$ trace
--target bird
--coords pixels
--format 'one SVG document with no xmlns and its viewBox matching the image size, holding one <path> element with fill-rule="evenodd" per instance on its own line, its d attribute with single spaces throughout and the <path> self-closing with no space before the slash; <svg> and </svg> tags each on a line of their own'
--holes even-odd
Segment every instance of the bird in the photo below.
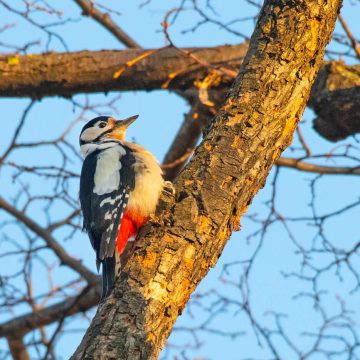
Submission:
<svg viewBox="0 0 360 360">
<path fill-rule="evenodd" d="M 84 158 L 81 172 L 79 197 L 83 218 L 83 229 L 87 232 L 92 246 L 96 253 L 96 261 L 97 271 L 102 265 L 102 289 L 101 302 L 111 294 L 115 280 L 120 272 L 120 257 L 129 241 L 134 241 L 141 226 L 149 220 L 154 214 L 164 185 L 164 181 L 161 168 L 155 157 L 147 150 L 139 144 L 127 142 L 125 138 L 127 129 L 139 116 L 135 115 L 123 120 L 117 120 L 109 116 L 99 116 L 91 120 L 84 125 L 79 136 L 80 150 Z"/>
</svg>

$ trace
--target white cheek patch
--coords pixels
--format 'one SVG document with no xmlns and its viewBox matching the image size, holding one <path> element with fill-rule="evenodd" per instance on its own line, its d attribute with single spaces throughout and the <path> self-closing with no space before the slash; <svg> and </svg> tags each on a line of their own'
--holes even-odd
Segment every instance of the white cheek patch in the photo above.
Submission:
<svg viewBox="0 0 360 360">
<path fill-rule="evenodd" d="M 83 132 L 80 137 L 81 140 L 86 142 L 90 142 L 97 138 L 103 131 L 104 133 L 104 129 L 101 129 L 97 127 L 90 127 Z"/>
</svg>

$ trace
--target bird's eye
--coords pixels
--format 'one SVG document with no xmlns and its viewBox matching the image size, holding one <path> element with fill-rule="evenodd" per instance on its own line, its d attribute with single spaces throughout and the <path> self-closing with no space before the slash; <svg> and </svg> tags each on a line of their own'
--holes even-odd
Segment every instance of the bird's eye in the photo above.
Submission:
<svg viewBox="0 0 360 360">
<path fill-rule="evenodd" d="M 103 128 L 107 126 L 107 123 L 105 122 L 101 122 L 98 126 L 99 128 Z"/>
</svg>

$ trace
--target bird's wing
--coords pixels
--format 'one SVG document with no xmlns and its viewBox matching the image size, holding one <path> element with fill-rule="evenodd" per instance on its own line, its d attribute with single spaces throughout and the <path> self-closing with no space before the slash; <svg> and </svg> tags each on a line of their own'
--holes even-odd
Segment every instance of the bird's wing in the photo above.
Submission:
<svg viewBox="0 0 360 360">
<path fill-rule="evenodd" d="M 80 182 L 80 200 L 84 218 L 84 227 L 88 233 L 92 245 L 97 255 L 97 265 L 106 258 L 114 256 L 118 232 L 124 212 L 126 208 L 130 192 L 135 187 L 135 176 L 132 164 L 136 161 L 130 151 L 125 150 L 118 153 L 118 162 L 115 166 L 99 165 L 99 157 L 103 156 L 100 161 L 104 160 L 103 152 L 95 152 L 87 156 L 83 165 Z"/>
</svg>

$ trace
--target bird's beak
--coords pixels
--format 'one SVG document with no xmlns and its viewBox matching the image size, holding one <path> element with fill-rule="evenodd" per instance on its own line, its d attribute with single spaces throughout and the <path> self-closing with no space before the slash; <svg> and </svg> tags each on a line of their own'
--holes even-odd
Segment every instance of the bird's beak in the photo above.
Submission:
<svg viewBox="0 0 360 360">
<path fill-rule="evenodd" d="M 118 121 L 117 125 L 115 126 L 119 126 L 124 128 L 127 129 L 129 125 L 131 125 L 139 116 L 140 115 L 135 115 L 133 116 L 132 116 L 123 120 Z"/>
<path fill-rule="evenodd" d="M 129 126 L 139 117 L 139 115 L 135 115 L 130 117 L 123 120 L 116 120 L 112 118 L 108 120 L 108 122 L 112 127 L 112 131 L 109 135 L 109 137 L 115 138 L 121 141 L 124 140 L 126 131 Z"/>
</svg>

